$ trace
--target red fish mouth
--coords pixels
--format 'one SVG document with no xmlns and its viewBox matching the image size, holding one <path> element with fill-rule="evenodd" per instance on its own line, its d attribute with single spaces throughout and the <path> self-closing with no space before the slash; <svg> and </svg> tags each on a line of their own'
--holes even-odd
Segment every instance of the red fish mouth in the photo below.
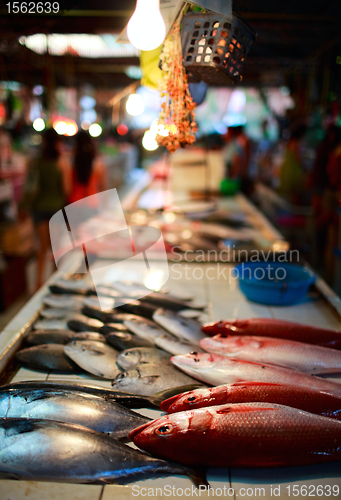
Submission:
<svg viewBox="0 0 341 500">
<path fill-rule="evenodd" d="M 151 425 L 152 422 L 147 422 L 149 423 L 143 424 L 144 425 L 138 427 L 130 432 L 129 435 L 130 440 L 133 441 L 136 436 L 141 432 Z"/>
<path fill-rule="evenodd" d="M 162 410 L 167 412 L 170 407 L 179 397 L 179 395 L 175 395 L 161 402 L 160 407 Z"/>
</svg>

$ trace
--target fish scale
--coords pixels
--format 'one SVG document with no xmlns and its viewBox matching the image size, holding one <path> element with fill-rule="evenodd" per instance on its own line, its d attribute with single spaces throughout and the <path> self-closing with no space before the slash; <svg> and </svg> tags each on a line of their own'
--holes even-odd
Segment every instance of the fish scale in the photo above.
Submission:
<svg viewBox="0 0 341 500">
<path fill-rule="evenodd" d="M 278 404 L 256 403 L 245 403 L 215 406 L 171 414 L 160 418 L 133 431 L 129 435 L 136 446 L 158 457 L 173 460 L 176 456 L 179 463 L 205 467 L 278 467 L 304 465 L 341 460 L 341 422 Z"/>
</svg>

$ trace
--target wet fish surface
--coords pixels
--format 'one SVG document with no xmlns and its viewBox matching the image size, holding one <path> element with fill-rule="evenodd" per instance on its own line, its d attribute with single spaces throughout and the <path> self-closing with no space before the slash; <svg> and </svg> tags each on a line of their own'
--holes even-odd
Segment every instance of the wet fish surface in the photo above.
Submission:
<svg viewBox="0 0 341 500">
<path fill-rule="evenodd" d="M 154 312 L 158 309 L 158 306 L 145 302 L 138 300 L 131 302 L 122 304 L 120 307 L 121 310 L 127 313 L 144 317 L 148 319 L 152 319 L 153 317 Z"/>
<path fill-rule="evenodd" d="M 171 364 L 165 364 L 161 365 L 157 364 L 148 363 L 140 365 L 136 368 L 122 373 L 116 377 L 112 384 L 114 390 L 126 391 L 131 393 L 143 395 L 152 395 L 158 392 L 170 389 L 176 389 L 176 387 L 187 385 L 194 385 L 199 382 L 186 375 L 179 370 L 175 369 Z"/>
<path fill-rule="evenodd" d="M 228 384 L 207 388 L 203 388 L 187 392 L 183 394 L 174 396 L 162 402 L 160 406 L 162 410 L 172 413 L 210 406 L 215 406 L 225 404 L 256 402 L 276 403 L 292 407 L 316 414 L 332 418 L 341 419 L 341 397 L 305 387 L 301 387 L 292 385 L 284 385 L 271 383 L 241 382 L 243 383 Z"/>
<path fill-rule="evenodd" d="M 193 351 L 200 352 L 204 352 L 201 348 L 194 344 L 181 340 L 166 332 L 163 334 L 161 334 L 154 338 L 154 342 L 156 346 L 164 350 L 173 355 L 177 355 L 186 354 Z"/>
<path fill-rule="evenodd" d="M 16 353 L 15 358 L 20 364 L 28 368 L 36 370 L 60 372 L 65 373 L 83 373 L 79 366 L 70 359 L 64 352 L 64 345 L 58 344 L 42 344 L 22 349 Z"/>
<path fill-rule="evenodd" d="M 198 304 L 195 302 L 190 302 L 181 300 L 168 294 L 161 293 L 157 292 L 153 292 L 140 299 L 141 302 L 146 302 L 158 307 L 158 308 L 162 308 L 174 311 L 176 312 L 191 308 L 201 310 L 205 307 L 203 304 Z"/>
<path fill-rule="evenodd" d="M 67 342 L 67 340 L 73 332 L 70 330 L 36 330 L 29 333 L 24 339 L 25 344 L 33 345 L 48 344 L 50 343 L 55 344 L 63 344 Z"/>
<path fill-rule="evenodd" d="M 130 437 L 136 446 L 156 456 L 171 460 L 176 459 L 182 463 L 195 466 L 225 467 L 289 467 L 341 460 L 341 422 L 333 419 L 313 414 L 282 405 L 257 402 L 206 407 L 172 414 L 162 417 L 131 432 Z"/>
<path fill-rule="evenodd" d="M 232 358 L 276 365 L 301 371 L 312 374 L 337 373 L 341 371 L 341 352 L 334 349 L 309 344 L 301 342 L 267 337 L 255 336 L 228 336 L 224 334 L 219 334 L 213 337 L 208 337 L 200 341 L 200 346 L 208 352 Z"/>
<path fill-rule="evenodd" d="M 39 313 L 42 318 L 49 319 L 69 319 L 69 318 L 74 316 L 74 311 L 69 309 L 57 308 L 46 307 L 39 312 Z"/>
<path fill-rule="evenodd" d="M 131 348 L 121 352 L 117 357 L 117 362 L 120 367 L 124 370 L 130 370 L 141 364 L 150 363 L 158 363 L 162 364 L 170 361 L 170 355 L 163 351 L 154 347 L 150 348 L 146 347 L 138 347 L 134 348 Z"/>
<path fill-rule="evenodd" d="M 154 344 L 129 332 L 123 333 L 125 332 L 114 332 L 107 335 L 107 342 L 111 345 L 116 349 L 120 351 L 136 347 L 147 347 L 151 348 L 154 347 Z"/>
<path fill-rule="evenodd" d="M 153 458 L 129 447 L 106 435 L 78 425 L 46 420 L 17 418 L 19 419 L 0 419 L 0 475 L 5 478 L 41 481 L 47 481 L 71 483 L 82 483 L 109 484 L 125 478 L 132 478 L 140 473 L 145 475 L 160 472 L 171 474 L 186 474 L 186 470 L 181 466 Z"/>
<path fill-rule="evenodd" d="M 166 331 L 153 321 L 148 319 L 136 316 L 125 320 L 124 323 L 128 330 L 132 332 L 136 335 L 143 339 L 145 339 L 154 344 L 154 340 L 158 335 L 162 334 L 167 333 Z"/>
<path fill-rule="evenodd" d="M 51 294 L 43 298 L 43 304 L 44 304 L 52 308 L 59 308 L 80 311 L 83 304 L 83 297 L 74 295 L 55 295 Z"/>
<path fill-rule="evenodd" d="M 206 353 L 190 353 L 190 354 L 172 357 L 171 360 L 175 365 L 189 375 L 206 383 L 214 386 L 239 382 L 268 382 L 293 385 L 315 389 L 341 396 L 341 384 L 333 381 L 294 370 L 277 366 L 227 358 L 227 357 Z"/>
<path fill-rule="evenodd" d="M 199 322 L 189 318 L 185 318 L 173 312 L 164 310 L 165 309 L 159 309 L 154 313 L 153 317 L 154 321 L 160 325 L 172 334 L 181 339 L 189 342 L 193 344 L 198 345 L 201 339 L 205 338 L 205 336 L 201 331 L 202 326 Z"/>
<path fill-rule="evenodd" d="M 328 329 L 281 320 L 266 318 L 251 318 L 245 320 L 223 321 L 218 321 L 213 323 L 209 323 L 203 326 L 203 331 L 206 335 L 213 336 L 218 334 L 239 335 L 255 335 L 280 338 L 308 343 L 336 349 L 341 349 L 341 331 Z"/>
<path fill-rule="evenodd" d="M 104 326 L 104 323 L 97 319 L 91 318 L 81 314 L 80 314 L 71 319 L 67 321 L 67 326 L 72 330 L 76 332 L 89 331 L 100 333 L 100 329 Z"/>
<path fill-rule="evenodd" d="M 63 347 L 65 353 L 70 359 L 84 370 L 97 376 L 109 379 L 113 379 L 121 372 L 116 362 L 118 352 L 112 347 L 101 342 L 91 341 L 73 341 Z"/>
<path fill-rule="evenodd" d="M 42 388 L 24 388 L 20 390 L 0 390 L 0 418 L 33 418 L 54 420 L 81 425 L 100 432 L 106 433 L 116 438 L 128 437 L 129 432 L 138 426 L 151 420 L 108 399 L 99 396 L 76 392 L 65 389 L 61 390 Z"/>
<path fill-rule="evenodd" d="M 128 333 L 128 329 L 122 324 L 124 323 L 110 323 L 106 324 L 102 327 L 101 327 L 100 331 L 103 335 L 107 335 L 111 333 L 121 332 L 124 333 Z"/>
</svg>

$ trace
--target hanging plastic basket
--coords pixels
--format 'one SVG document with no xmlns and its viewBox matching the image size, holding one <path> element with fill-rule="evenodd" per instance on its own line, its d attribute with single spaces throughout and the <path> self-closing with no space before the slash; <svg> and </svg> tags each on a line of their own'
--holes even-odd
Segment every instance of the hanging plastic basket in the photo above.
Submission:
<svg viewBox="0 0 341 500">
<path fill-rule="evenodd" d="M 210 85 L 222 86 L 240 82 L 242 78 L 241 74 L 246 57 L 255 38 L 255 34 L 249 26 L 238 16 L 234 12 L 232 18 L 213 13 L 191 12 L 183 17 L 181 23 L 181 31 L 183 63 L 188 75 L 189 81 L 202 81 Z"/>
</svg>

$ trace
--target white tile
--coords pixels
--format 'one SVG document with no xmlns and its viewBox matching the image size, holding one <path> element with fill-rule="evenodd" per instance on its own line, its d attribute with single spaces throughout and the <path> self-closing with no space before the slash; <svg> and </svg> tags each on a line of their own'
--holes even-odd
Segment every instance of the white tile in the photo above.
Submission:
<svg viewBox="0 0 341 500">
<path fill-rule="evenodd" d="M 0 496 L 2 500 L 87 500 L 99 500 L 102 488 L 100 485 L 86 485 L 57 483 L 41 482 L 25 481 L 1 480 L 0 485 Z"/>
<path fill-rule="evenodd" d="M 221 320 L 226 319 L 226 320 L 233 319 L 244 319 L 256 317 L 265 317 L 270 318 L 272 317 L 268 307 L 257 304 L 252 302 L 240 300 L 241 301 L 232 301 L 226 300 L 225 303 L 218 302 L 212 301 L 212 311 L 213 321 Z"/>
<path fill-rule="evenodd" d="M 300 494 L 295 497 L 301 499 L 309 496 L 328 498 L 341 498 L 341 477 L 340 473 L 341 467 L 341 462 L 334 462 L 332 463 L 288 468 L 266 469 L 259 469 L 255 470 L 245 469 L 231 469 L 231 476 L 232 484 L 237 496 L 242 488 L 250 488 L 250 493 L 253 488 L 264 488 L 265 496 L 259 489 L 257 495 L 254 490 L 252 498 L 264 498 L 267 500 L 276 498 L 289 498 L 294 497 L 293 490 L 293 485 L 297 485 L 297 490 Z M 335 495 L 327 495 L 329 486 L 334 487 L 336 492 L 339 487 L 339 493 Z M 323 495 L 318 495 L 316 489 L 318 485 L 322 486 Z M 308 495 L 304 495 L 304 487 L 301 494 L 300 488 L 305 485 L 307 486 Z M 280 492 L 279 496 L 274 494 Z"/>
<path fill-rule="evenodd" d="M 144 495 L 149 498 L 163 499 L 168 497 L 173 499 L 178 497 L 183 499 L 184 497 L 180 489 L 190 488 L 188 491 L 191 491 L 193 483 L 188 477 L 182 476 L 155 474 L 150 473 L 145 478 L 133 482 L 122 490 L 121 491 L 117 485 L 108 485 L 105 487 L 103 496 L 101 500 L 122 500 L 135 498 L 143 498 Z M 179 492 L 172 495 L 173 488 Z"/>
<path fill-rule="evenodd" d="M 314 325 L 318 324 L 327 328 L 336 328 L 340 329 L 341 323 L 337 321 L 337 319 L 333 312 L 327 306 L 322 299 L 319 300 L 307 301 L 297 305 L 282 307 L 276 307 L 272 306 L 271 309 L 274 315 L 278 319 L 285 319 L 289 321 L 297 322 Z"/>
</svg>

